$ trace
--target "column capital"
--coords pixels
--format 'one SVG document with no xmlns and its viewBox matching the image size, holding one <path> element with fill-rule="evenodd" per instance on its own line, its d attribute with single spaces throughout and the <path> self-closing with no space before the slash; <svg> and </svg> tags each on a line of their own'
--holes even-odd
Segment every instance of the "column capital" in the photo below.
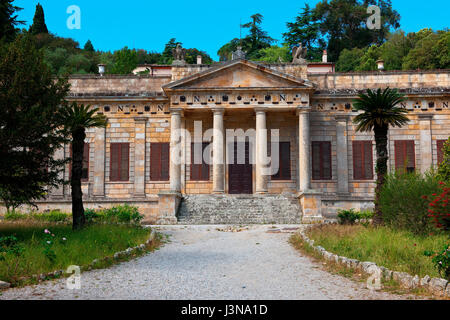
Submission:
<svg viewBox="0 0 450 320">
<path fill-rule="evenodd" d="M 347 122 L 349 120 L 350 116 L 348 115 L 336 115 L 335 117 L 335 121 L 338 122 Z"/>
<path fill-rule="evenodd" d="M 136 122 L 146 122 L 148 119 L 148 117 L 135 117 L 134 120 Z"/>
<path fill-rule="evenodd" d="M 181 108 L 170 108 L 170 111 L 171 115 L 179 115 L 184 116 L 184 110 Z"/>
<path fill-rule="evenodd" d="M 296 110 L 296 114 L 298 115 L 302 113 L 309 113 L 311 110 L 311 106 L 307 105 L 309 106 L 297 106 Z"/>
<path fill-rule="evenodd" d="M 225 108 L 223 107 L 210 107 L 210 110 L 215 114 L 221 114 L 223 115 L 225 111 Z"/>
<path fill-rule="evenodd" d="M 433 118 L 433 114 L 419 114 L 418 117 L 419 120 L 431 120 Z"/>
<path fill-rule="evenodd" d="M 259 107 L 255 107 L 254 110 L 256 114 L 261 113 L 265 113 L 269 110 L 267 109 L 269 108 L 265 107 L 257 106 Z"/>
</svg>

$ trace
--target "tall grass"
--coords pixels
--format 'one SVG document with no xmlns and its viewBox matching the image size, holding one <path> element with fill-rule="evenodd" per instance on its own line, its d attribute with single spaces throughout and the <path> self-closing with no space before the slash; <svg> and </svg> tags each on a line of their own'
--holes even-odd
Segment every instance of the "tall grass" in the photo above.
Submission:
<svg viewBox="0 0 450 320">
<path fill-rule="evenodd" d="M 311 229 L 309 233 L 310 238 L 315 240 L 315 245 L 319 245 L 329 251 L 339 255 L 363 261 L 370 261 L 395 271 L 406 272 L 412 275 L 440 277 L 430 258 L 424 255 L 425 250 L 436 251 L 441 249 L 448 241 L 448 236 L 441 234 L 426 236 L 420 236 L 408 231 L 393 230 L 387 227 L 382 227 L 376 228 L 360 226 L 330 225 L 324 225 Z"/>
<path fill-rule="evenodd" d="M 3 259 L 0 259 L 0 279 L 14 284 L 22 277 L 51 272 L 57 270 L 64 270 L 71 265 L 84 266 L 90 264 L 93 260 L 112 255 L 116 252 L 144 243 L 148 238 L 150 230 L 141 227 L 128 225 L 92 225 L 75 233 L 69 225 L 29 222 L 16 222 L 12 223 L 4 222 L 0 224 L 0 237 L 15 236 L 18 240 L 18 245 L 24 249 L 22 254 L 18 256 L 11 254 L 3 254 Z M 56 257 L 53 262 L 44 252 L 45 243 L 49 236 L 51 240 L 51 249 Z M 44 234 L 45 229 L 49 230 L 50 234 Z"/>
</svg>

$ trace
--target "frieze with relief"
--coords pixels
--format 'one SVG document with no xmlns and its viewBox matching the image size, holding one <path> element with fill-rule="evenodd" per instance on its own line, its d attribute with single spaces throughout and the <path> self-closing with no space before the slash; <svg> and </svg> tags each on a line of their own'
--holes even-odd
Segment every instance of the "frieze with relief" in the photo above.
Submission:
<svg viewBox="0 0 450 320">
<path fill-rule="evenodd" d="M 164 115 L 170 114 L 169 104 L 165 103 L 143 103 L 139 104 L 137 103 L 123 104 L 117 103 L 119 104 L 114 104 L 96 105 L 95 107 L 99 108 L 100 112 L 102 112 L 106 115 L 121 115 L 119 114 L 128 115 L 140 115 L 144 114 L 149 115 Z"/>
</svg>

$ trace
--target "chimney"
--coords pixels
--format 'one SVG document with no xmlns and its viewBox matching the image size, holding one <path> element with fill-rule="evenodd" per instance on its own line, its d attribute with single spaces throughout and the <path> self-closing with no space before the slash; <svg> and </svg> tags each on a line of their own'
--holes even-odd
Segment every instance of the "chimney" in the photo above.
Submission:
<svg viewBox="0 0 450 320">
<path fill-rule="evenodd" d="M 197 57 L 197 65 L 201 65 L 202 63 L 202 57 L 203 56 L 199 55 Z"/>
<path fill-rule="evenodd" d="M 383 71 L 384 69 L 384 60 L 380 59 L 381 60 L 376 61 L 377 65 L 379 71 Z"/>
<path fill-rule="evenodd" d="M 103 76 L 105 72 L 105 65 L 103 64 L 98 64 L 98 71 L 101 77 L 102 76 Z"/>
<path fill-rule="evenodd" d="M 328 62 L 327 55 L 327 50 L 324 50 L 323 52 L 322 61 L 323 63 L 327 63 Z"/>
</svg>

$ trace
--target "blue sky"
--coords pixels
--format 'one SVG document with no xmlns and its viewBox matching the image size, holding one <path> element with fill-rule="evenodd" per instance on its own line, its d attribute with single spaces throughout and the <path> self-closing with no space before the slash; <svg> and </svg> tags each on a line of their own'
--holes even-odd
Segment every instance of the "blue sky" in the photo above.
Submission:
<svg viewBox="0 0 450 320">
<path fill-rule="evenodd" d="M 81 47 L 90 38 L 95 48 L 105 51 L 119 49 L 125 46 L 161 52 L 169 39 L 174 37 L 187 48 L 195 48 L 206 51 L 217 61 L 217 50 L 224 44 L 235 37 L 239 37 L 239 25 L 248 21 L 251 14 L 260 13 L 264 16 L 263 28 L 275 39 L 282 40 L 282 33 L 286 31 L 286 22 L 293 20 L 307 2 L 313 7 L 319 0 L 298 1 L 286 0 L 190 0 L 186 1 L 172 0 L 56 0 L 15 0 L 14 5 L 24 8 L 19 15 L 19 19 L 27 21 L 27 28 L 32 22 L 36 5 L 39 1 L 44 8 L 47 27 L 51 32 L 63 37 L 70 37 L 79 42 Z M 449 26 L 450 0 L 392 0 L 393 6 L 401 15 L 401 28 L 407 32 L 416 31 L 426 27 L 441 29 Z M 66 22 L 69 16 L 66 11 L 70 5 L 77 5 L 81 10 L 81 30 L 68 30 Z"/>
</svg>

